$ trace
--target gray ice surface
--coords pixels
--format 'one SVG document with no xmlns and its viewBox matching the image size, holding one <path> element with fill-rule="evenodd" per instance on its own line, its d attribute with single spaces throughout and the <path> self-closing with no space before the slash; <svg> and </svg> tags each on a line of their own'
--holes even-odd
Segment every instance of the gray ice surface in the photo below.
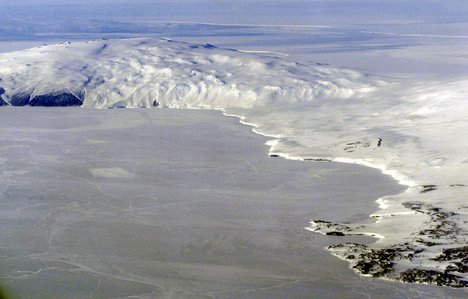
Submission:
<svg viewBox="0 0 468 299">
<path fill-rule="evenodd" d="M 322 249 L 340 238 L 315 234 L 303 229 L 311 219 L 325 219 L 338 222 L 364 221 L 377 207 L 373 200 L 383 195 L 400 192 L 403 188 L 376 170 L 354 165 L 292 161 L 268 157 L 267 138 L 253 134 L 250 128 L 239 124 L 238 120 L 215 111 L 155 109 L 128 109 L 92 110 L 77 108 L 6 108 L 0 109 L 0 279 L 9 294 L 17 298 L 460 298 L 468 296 L 466 291 L 420 285 L 411 285 L 359 277 L 347 268 L 347 264 Z"/>
</svg>

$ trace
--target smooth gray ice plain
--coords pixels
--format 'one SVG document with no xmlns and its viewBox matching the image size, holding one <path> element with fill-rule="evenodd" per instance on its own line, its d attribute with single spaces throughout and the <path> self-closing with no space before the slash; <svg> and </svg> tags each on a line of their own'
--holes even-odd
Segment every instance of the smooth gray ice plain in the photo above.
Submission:
<svg viewBox="0 0 468 299">
<path fill-rule="evenodd" d="M 267 139 L 252 132 L 250 127 L 239 124 L 236 118 L 224 116 L 216 111 L 156 109 L 127 109 L 95 110 L 75 108 L 0 108 L 0 279 L 5 289 L 14 298 L 431 298 L 464 298 L 466 291 L 420 285 L 412 285 L 360 277 L 347 268 L 347 264 L 322 249 L 343 239 L 315 234 L 303 229 L 311 219 L 324 219 L 332 221 L 367 221 L 368 215 L 377 209 L 374 200 L 381 196 L 402 191 L 403 187 L 375 170 L 356 165 L 292 161 L 268 157 Z"/>
</svg>

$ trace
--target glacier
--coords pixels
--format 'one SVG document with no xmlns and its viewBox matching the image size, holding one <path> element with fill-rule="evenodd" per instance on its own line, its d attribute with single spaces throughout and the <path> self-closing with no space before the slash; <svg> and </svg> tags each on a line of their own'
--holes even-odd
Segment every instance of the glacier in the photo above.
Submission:
<svg viewBox="0 0 468 299">
<path fill-rule="evenodd" d="M 133 39 L 100 40 L 46 45 L 26 50 L 0 54 L 0 106 L 80 106 L 84 108 L 163 108 L 218 109 L 240 118 L 241 122 L 252 126 L 255 132 L 270 137 L 270 156 L 309 161 L 333 161 L 360 164 L 379 169 L 408 187 L 405 192 L 376 199 L 380 209 L 370 216 L 376 220 L 372 223 L 340 224 L 314 218 L 308 230 L 331 235 L 370 235 L 379 239 L 372 245 L 344 244 L 329 247 L 332 253 L 350 262 L 350 266 L 361 274 L 410 282 L 419 282 L 458 287 L 468 287 L 468 223 L 466 199 L 468 193 L 466 144 L 465 133 L 468 129 L 468 78 L 455 78 L 443 81 L 390 77 L 320 64 L 295 62 L 274 53 L 253 53 L 165 39 L 137 38 Z"/>
</svg>

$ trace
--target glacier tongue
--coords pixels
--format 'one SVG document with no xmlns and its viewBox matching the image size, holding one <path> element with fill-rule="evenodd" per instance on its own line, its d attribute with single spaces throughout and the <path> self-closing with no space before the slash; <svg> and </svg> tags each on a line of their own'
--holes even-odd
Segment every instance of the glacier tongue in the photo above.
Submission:
<svg viewBox="0 0 468 299">
<path fill-rule="evenodd" d="M 207 45 L 198 45 L 164 39 L 126 39 L 122 40 L 101 40 L 45 46 L 22 51 L 0 54 L 0 104 L 54 106 L 79 105 L 90 108 L 105 108 L 122 107 L 133 108 L 154 107 L 222 109 L 227 113 L 239 116 L 242 122 L 253 126 L 257 133 L 277 138 L 270 145 L 270 155 L 294 159 L 356 163 L 378 168 L 409 187 L 404 193 L 379 199 L 380 210 L 373 215 L 377 223 L 345 226 L 320 220 L 313 221 L 308 229 L 326 234 L 361 234 L 379 236 L 379 241 L 367 247 L 362 245 L 346 245 L 329 248 L 333 253 L 350 261 L 352 267 L 361 273 L 413 282 L 421 282 L 455 286 L 467 286 L 468 207 L 465 202 L 468 195 L 466 141 L 468 110 L 468 82 L 466 78 L 449 82 L 421 82 L 405 79 L 386 80 L 351 70 L 334 68 L 320 64 L 301 64 L 271 55 L 249 53 Z"/>
</svg>

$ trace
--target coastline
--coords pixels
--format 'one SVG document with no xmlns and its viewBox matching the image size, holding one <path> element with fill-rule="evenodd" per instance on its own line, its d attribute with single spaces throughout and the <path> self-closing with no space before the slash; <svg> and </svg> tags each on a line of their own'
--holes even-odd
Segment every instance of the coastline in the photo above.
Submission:
<svg viewBox="0 0 468 299">
<path fill-rule="evenodd" d="M 439 208 L 434 208 L 429 204 L 426 213 L 418 208 L 414 208 L 411 201 L 402 203 L 403 208 L 398 205 L 403 201 L 392 202 L 392 198 L 415 198 L 414 193 L 425 193 L 425 188 L 436 189 L 434 185 L 421 186 L 406 177 L 395 169 L 388 169 L 387 165 L 367 159 L 355 159 L 327 156 L 313 156 L 301 157 L 275 150 L 275 146 L 279 144 L 283 136 L 263 133 L 259 130 L 256 123 L 246 121 L 246 117 L 238 114 L 227 113 L 222 109 L 224 116 L 237 117 L 240 123 L 251 127 L 253 132 L 259 135 L 271 138 L 266 144 L 270 148 L 268 155 L 272 157 L 278 157 L 288 160 L 300 161 L 329 162 L 355 164 L 379 170 L 382 174 L 390 176 L 399 184 L 408 187 L 399 194 L 385 195 L 376 199 L 379 209 L 369 215 L 369 220 L 373 219 L 373 224 L 368 222 L 348 224 L 335 223 L 323 220 L 311 220 L 309 225 L 305 230 L 324 235 L 347 236 L 368 236 L 376 239 L 375 243 L 367 245 L 359 243 L 342 243 L 333 245 L 325 248 L 334 256 L 349 263 L 349 268 L 359 275 L 376 278 L 412 283 L 432 284 L 457 288 L 466 288 L 468 284 L 463 275 L 459 276 L 455 274 L 448 273 L 449 269 L 454 264 L 445 264 L 447 270 L 443 272 L 431 270 L 435 268 L 440 268 L 436 265 L 426 269 L 408 267 L 401 274 L 395 270 L 394 265 L 397 260 L 406 259 L 411 262 L 414 256 L 428 250 L 435 260 L 449 256 L 451 251 L 462 257 L 463 253 L 457 253 L 457 249 L 467 251 L 466 247 L 453 247 L 449 245 L 437 256 L 431 252 L 432 241 L 416 241 L 425 245 L 424 249 L 416 244 L 412 245 L 405 239 L 398 240 L 395 235 L 399 233 L 393 232 L 388 241 L 388 234 L 379 232 L 378 224 L 385 220 L 387 225 L 395 217 L 411 215 L 412 225 L 422 226 L 427 223 L 432 226 L 435 221 L 444 221 L 453 214 L 449 212 L 439 212 Z M 464 261 L 458 266 L 454 266 L 455 271 L 463 273 Z M 439 238 L 435 232 L 430 238 Z M 457 228 L 447 234 L 455 233 Z M 422 204 L 416 203 L 417 207 Z"/>
<path fill-rule="evenodd" d="M 360 298 L 363 293 L 399 298 L 402 293 L 417 292 L 422 299 L 431 294 L 463 298 L 464 292 L 421 285 L 408 285 L 362 278 L 347 270 L 345 263 L 323 251 L 323 247 L 339 239 L 306 233 L 301 228 L 313 214 L 340 220 L 365 217 L 359 211 L 372 211 L 372 194 L 381 194 L 380 190 L 398 188 L 387 178 L 365 167 L 335 163 L 307 163 L 267 157 L 268 148 L 264 144 L 268 139 L 256 134 L 233 118 L 228 118 L 216 111 L 187 111 L 183 109 L 125 109 L 113 110 L 61 108 L 21 108 L 9 107 L 1 110 L 3 123 L 2 148 L 7 149 L 11 143 L 23 146 L 3 156 L 8 159 L 3 165 L 11 175 L 4 184 L 8 191 L 1 196 L 17 198 L 15 206 L 6 206 L 2 217 L 5 227 L 13 228 L 15 217 L 33 219 L 47 216 L 34 231 L 33 244 L 41 244 L 42 236 L 49 236 L 48 242 L 35 249 L 31 256 L 22 236 L 29 230 L 17 230 L 15 235 L 0 235 L 12 251 L 17 246 L 24 250 L 2 260 L 2 277 L 10 288 L 18 282 L 23 290 L 39 294 L 35 281 L 45 281 L 53 286 L 56 273 L 69 284 L 78 284 L 85 290 L 92 289 L 103 297 L 115 283 L 120 294 L 143 294 L 149 291 L 158 294 L 183 287 L 171 295 L 181 298 L 195 294 L 219 298 L 267 296 L 275 298 L 341 294 L 351 298 Z M 109 175 L 95 177 L 87 169 L 105 169 Z M 19 179 L 28 189 L 29 199 L 25 198 L 25 191 L 11 184 Z M 360 186 L 372 176 L 376 185 L 365 191 Z M 97 289 L 87 275 L 97 276 L 104 286 Z M 183 181 L 184 187 L 171 196 L 171 189 L 178 185 Z M 14 163 L 16 154 L 28 158 L 19 164 Z M 43 199 L 41 206 L 34 208 L 36 196 Z M 135 141 L 150 138 L 146 144 L 135 146 Z M 14 218 L 5 218 L 9 210 L 17 211 Z M 57 147 L 46 142 L 51 138 L 63 146 Z M 97 192 L 86 180 L 91 181 L 104 193 Z M 126 125 L 114 129 L 114 121 Z M 30 173 L 12 172 L 18 167 Z M 240 175 L 223 178 L 223 174 L 233 173 Z M 345 203 L 347 208 L 334 211 Z M 53 205 L 48 205 L 49 192 Z M 88 122 L 79 122 L 85 116 Z M 93 156 L 83 155 L 93 151 Z M 38 233 L 44 229 L 50 233 Z M 58 210 L 51 214 L 50 208 Z M 4 198 L 3 205 L 10 201 Z M 128 180 L 131 185 L 121 183 Z M 362 203 L 364 197 L 370 201 Z"/>
</svg>

